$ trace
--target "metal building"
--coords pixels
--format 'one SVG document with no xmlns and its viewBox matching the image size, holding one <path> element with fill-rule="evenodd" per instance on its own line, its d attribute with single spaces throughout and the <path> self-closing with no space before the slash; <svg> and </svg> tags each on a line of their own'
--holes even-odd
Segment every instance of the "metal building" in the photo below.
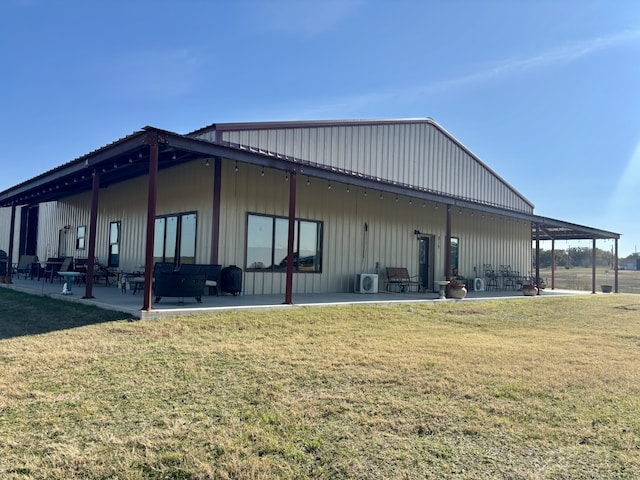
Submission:
<svg viewBox="0 0 640 480">
<path fill-rule="evenodd" d="M 143 268 L 150 286 L 151 269 L 143 267 L 158 261 L 236 265 L 243 269 L 243 293 L 252 295 L 282 293 L 289 304 L 294 294 L 357 291 L 362 274 L 379 275 L 379 289 L 384 288 L 385 267 L 405 267 L 425 291 L 433 291 L 437 280 L 448 279 L 454 269 L 468 278 L 484 277 L 485 265 L 504 266 L 532 276 L 533 239 L 612 238 L 617 240 L 620 234 L 533 215 L 534 205 L 433 120 L 423 119 L 215 124 L 183 136 L 149 127 L 0 193 L 0 249 L 7 250 L 13 264 L 23 255 L 97 258 L 106 265 L 126 272 Z M 143 309 L 151 309 L 151 287 L 146 287 Z"/>
</svg>

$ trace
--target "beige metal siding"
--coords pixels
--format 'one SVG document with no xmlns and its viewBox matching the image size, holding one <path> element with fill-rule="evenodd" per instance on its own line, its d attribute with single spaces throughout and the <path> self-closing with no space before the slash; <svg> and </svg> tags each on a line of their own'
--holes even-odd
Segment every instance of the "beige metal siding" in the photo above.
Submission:
<svg viewBox="0 0 640 480">
<path fill-rule="evenodd" d="M 532 209 L 528 202 L 494 173 L 443 132 L 430 123 L 401 123 L 299 128 L 280 128 L 253 130 L 223 131 L 223 141 L 243 148 L 319 165 L 333 169 L 358 173 L 385 181 L 441 193 L 490 205 L 531 213 Z M 211 138 L 210 133 L 200 138 Z"/>
<path fill-rule="evenodd" d="M 121 221 L 120 268 L 129 272 L 144 263 L 145 255 L 148 183 L 146 176 L 101 189 L 99 195 L 96 237 L 96 255 L 103 264 L 107 263 L 110 222 Z M 204 161 L 159 171 L 156 214 L 161 215 L 193 211 L 197 212 L 196 260 L 207 264 L 210 259 L 213 191 L 213 167 L 204 167 Z M 59 255 L 58 242 L 59 231 L 65 225 L 70 225 L 71 229 L 64 237 L 65 254 L 77 258 L 88 257 L 89 219 L 91 204 L 91 193 L 87 192 L 59 202 L 40 204 L 38 246 L 38 256 L 42 259 Z M 87 226 L 87 248 L 83 250 L 76 249 L 77 228 L 80 224 Z"/>
<path fill-rule="evenodd" d="M 416 229 L 433 238 L 432 249 L 434 279 L 444 279 L 444 243 L 446 227 L 446 207 L 432 202 L 411 201 L 409 197 L 385 195 L 380 199 L 380 192 L 369 190 L 365 197 L 363 189 L 334 182 L 328 189 L 328 182 L 313 178 L 307 186 L 307 177 L 301 174 L 298 179 L 296 218 L 323 222 L 323 273 L 294 273 L 294 293 L 320 293 L 353 291 L 356 274 L 364 272 L 380 274 L 380 290 L 384 287 L 385 266 L 406 266 L 412 275 L 418 275 L 418 242 L 414 233 Z M 234 162 L 223 161 L 221 201 L 219 262 L 223 265 L 237 264 L 245 271 L 246 221 L 248 212 L 286 217 L 288 213 L 289 183 L 282 172 L 268 169 L 262 177 L 260 167 L 241 165 L 236 173 Z M 468 277 L 474 277 L 473 269 L 480 271 L 483 263 L 501 264 L 508 263 L 516 270 L 528 273 L 531 258 L 530 225 L 520 222 L 482 218 L 480 213 L 463 210 L 460 216 L 455 209 L 452 215 L 452 234 L 460 238 L 460 272 Z M 147 189 L 147 178 L 139 178 L 100 190 L 96 248 L 96 254 L 103 262 L 107 259 L 109 222 L 120 221 L 122 230 L 120 267 L 125 271 L 134 269 L 144 261 Z M 194 161 L 189 164 L 161 171 L 159 176 L 157 210 L 158 215 L 197 211 L 197 262 L 210 262 L 213 190 L 213 167 L 204 167 L 204 161 Z M 59 230 L 66 224 L 72 227 L 63 237 L 66 254 L 86 258 L 88 251 L 75 249 L 77 225 L 89 225 L 90 191 L 62 202 L 41 204 L 38 246 L 38 254 L 42 259 L 57 255 Z M 243 278 L 243 291 L 248 294 L 284 294 L 286 275 L 282 272 L 245 272 Z"/>
<path fill-rule="evenodd" d="M 418 275 L 418 253 L 419 243 L 413 233 L 416 229 L 434 238 L 432 249 L 435 279 L 444 279 L 444 242 L 446 227 L 446 207 L 433 203 L 409 202 L 409 197 L 386 195 L 381 199 L 379 192 L 371 191 L 364 197 L 364 190 L 335 183 L 328 190 L 328 182 L 311 178 L 308 186 L 306 177 L 302 174 L 298 179 L 296 218 L 324 221 L 323 254 L 323 273 L 294 273 L 294 292 L 317 293 L 353 291 L 356 274 L 364 272 L 375 273 L 379 264 L 380 288 L 384 285 L 384 267 L 405 266 L 412 275 Z M 283 173 L 267 169 L 262 177 L 258 167 L 241 166 L 237 174 L 230 163 L 223 167 L 220 258 L 223 264 L 235 264 L 244 269 L 247 212 L 283 216 L 288 216 L 288 195 L 289 185 Z M 529 271 L 531 248 L 528 226 L 521 222 L 517 225 L 498 219 L 493 222 L 465 210 L 461 216 L 456 210 L 452 216 L 452 233 L 460 238 L 460 272 L 471 278 L 475 269 L 481 271 L 483 263 L 510 264 L 514 270 Z M 281 272 L 245 272 L 243 289 L 248 294 L 283 294 L 285 286 L 285 274 Z"/>
</svg>

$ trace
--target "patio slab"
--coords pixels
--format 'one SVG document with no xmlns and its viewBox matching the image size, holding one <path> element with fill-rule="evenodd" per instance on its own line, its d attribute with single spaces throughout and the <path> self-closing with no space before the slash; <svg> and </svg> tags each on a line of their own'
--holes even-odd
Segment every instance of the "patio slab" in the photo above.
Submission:
<svg viewBox="0 0 640 480">
<path fill-rule="evenodd" d="M 85 292 L 85 284 L 72 285 L 71 294 L 62 294 L 64 284 L 56 280 L 49 282 L 42 280 L 14 279 L 12 284 L 0 284 L 3 287 L 34 295 L 38 295 L 91 305 L 110 310 L 119 311 L 138 319 L 152 319 L 161 317 L 210 313 L 234 310 L 235 311 L 318 306 L 364 304 L 378 304 L 382 305 L 451 302 L 452 301 L 472 301 L 501 298 L 525 299 L 520 291 L 501 291 L 469 292 L 464 300 L 438 299 L 438 292 L 417 293 L 398 293 L 380 292 L 375 294 L 343 293 L 308 294 L 293 294 L 294 305 L 284 304 L 284 294 L 266 295 L 238 295 L 202 296 L 202 303 L 197 303 L 195 298 L 183 298 L 163 297 L 159 303 L 154 303 L 150 311 L 142 311 L 143 297 L 141 292 L 134 294 L 130 291 L 124 293 L 116 286 L 93 285 L 93 298 L 89 299 L 82 298 Z M 543 290 L 537 298 L 541 298 L 553 296 L 591 294 L 590 292 L 561 290 Z"/>
</svg>

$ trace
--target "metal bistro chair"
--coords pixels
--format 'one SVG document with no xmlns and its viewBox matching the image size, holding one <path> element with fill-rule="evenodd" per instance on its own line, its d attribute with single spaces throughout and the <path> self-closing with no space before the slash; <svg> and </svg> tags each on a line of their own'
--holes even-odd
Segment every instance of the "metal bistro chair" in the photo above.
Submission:
<svg viewBox="0 0 640 480">
<path fill-rule="evenodd" d="M 508 289 L 515 290 L 516 286 L 515 280 L 517 276 L 513 272 L 510 265 L 501 265 L 500 270 L 502 279 L 503 289 L 506 290 Z"/>
<path fill-rule="evenodd" d="M 492 288 L 498 291 L 497 275 L 491 264 L 484 264 L 484 276 L 486 279 L 485 288 L 488 292 Z"/>
</svg>

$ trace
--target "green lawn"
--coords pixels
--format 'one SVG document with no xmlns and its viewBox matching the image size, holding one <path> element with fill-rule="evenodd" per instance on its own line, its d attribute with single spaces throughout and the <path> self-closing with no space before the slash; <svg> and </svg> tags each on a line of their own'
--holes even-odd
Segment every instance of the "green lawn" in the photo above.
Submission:
<svg viewBox="0 0 640 480">
<path fill-rule="evenodd" d="M 111 313 L 0 289 L 0 479 L 41 479 L 96 478 L 131 479 L 280 478 L 631 479 L 640 477 L 640 296 L 605 295 L 553 298 L 520 298 L 502 301 L 444 302 L 436 305 L 327 307 L 219 314 L 146 321 L 117 320 Z"/>
</svg>

